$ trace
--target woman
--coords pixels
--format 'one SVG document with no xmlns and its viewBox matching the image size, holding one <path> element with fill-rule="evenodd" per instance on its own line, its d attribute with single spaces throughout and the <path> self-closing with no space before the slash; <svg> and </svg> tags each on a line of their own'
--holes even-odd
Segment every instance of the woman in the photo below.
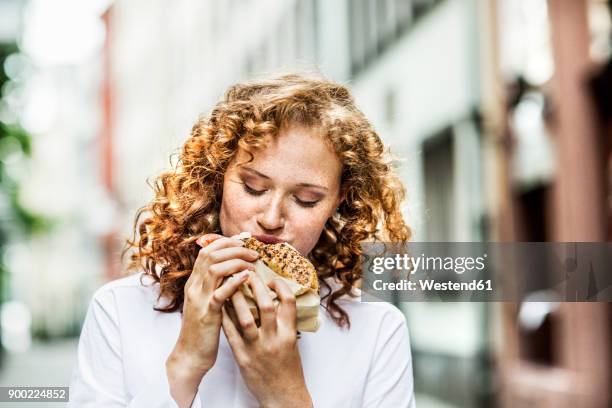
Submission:
<svg viewBox="0 0 612 408">
<path fill-rule="evenodd" d="M 120 407 L 414 407 L 411 352 L 404 314 L 390 304 L 359 302 L 360 242 L 370 240 L 407 241 L 411 232 L 404 222 L 399 208 L 406 192 L 386 160 L 382 142 L 345 87 L 321 78 L 286 75 L 232 86 L 209 115 L 197 121 L 174 169 L 160 175 L 155 185 L 156 197 L 136 215 L 134 239 L 128 241 L 133 267 L 142 269 L 139 273 L 106 284 L 93 295 L 82 330 L 70 392 L 71 406 Z M 285 283 L 278 279 L 269 284 L 281 301 L 276 310 L 263 282 L 252 272 L 257 254 L 243 246 L 243 241 L 232 237 L 246 230 L 264 241 L 287 241 L 314 264 L 321 280 L 321 325 L 317 332 L 296 334 L 295 298 Z M 256 326 L 239 286 L 246 281 L 254 292 L 261 316 L 261 326 Z M 223 303 L 232 300 L 237 316 L 237 324 L 228 318 Z"/>
</svg>

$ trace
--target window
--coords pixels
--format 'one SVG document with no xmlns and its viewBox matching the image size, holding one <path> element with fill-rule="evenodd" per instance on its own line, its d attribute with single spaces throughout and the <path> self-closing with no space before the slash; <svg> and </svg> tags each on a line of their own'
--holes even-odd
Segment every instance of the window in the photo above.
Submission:
<svg viewBox="0 0 612 408">
<path fill-rule="evenodd" d="M 295 10 L 294 14 L 295 22 L 295 37 L 296 55 L 300 58 L 309 60 L 313 60 L 315 56 L 315 44 L 316 38 L 315 31 L 316 31 L 313 0 L 298 0 L 295 4 Z"/>
<path fill-rule="evenodd" d="M 349 31 L 352 75 L 356 74 L 380 55 L 412 25 L 414 16 L 421 16 L 437 4 L 441 0 L 351 0 L 348 7 L 349 19 Z"/>
<path fill-rule="evenodd" d="M 425 182 L 426 234 L 427 241 L 432 242 L 454 241 L 453 222 L 454 185 L 453 174 L 453 142 L 451 130 L 446 130 L 441 134 L 428 139 L 425 143 L 423 149 L 424 176 Z"/>
</svg>

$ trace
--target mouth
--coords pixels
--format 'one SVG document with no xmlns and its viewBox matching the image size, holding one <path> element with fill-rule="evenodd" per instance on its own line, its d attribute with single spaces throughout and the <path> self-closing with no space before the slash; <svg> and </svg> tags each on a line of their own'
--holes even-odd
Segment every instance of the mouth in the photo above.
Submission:
<svg viewBox="0 0 612 408">
<path fill-rule="evenodd" d="M 253 237 L 262 242 L 267 244 L 271 244 L 287 242 L 287 241 L 277 237 L 269 235 L 253 235 Z"/>
</svg>

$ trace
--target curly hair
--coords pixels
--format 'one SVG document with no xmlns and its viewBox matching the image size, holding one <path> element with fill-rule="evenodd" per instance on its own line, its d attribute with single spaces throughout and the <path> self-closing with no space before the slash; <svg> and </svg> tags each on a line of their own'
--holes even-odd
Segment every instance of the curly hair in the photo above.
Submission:
<svg viewBox="0 0 612 408">
<path fill-rule="evenodd" d="M 265 136 L 276 136 L 283 126 L 296 125 L 317 129 L 337 154 L 342 164 L 341 189 L 344 198 L 335 214 L 328 219 L 318 241 L 308 257 L 317 270 L 321 283 L 329 291 L 320 301 L 334 322 L 341 327 L 351 325 L 348 315 L 336 301 L 344 295 L 355 296 L 351 288 L 360 284 L 361 272 L 361 242 L 378 241 L 407 242 L 413 234 L 402 218 L 400 206 L 406 195 L 405 187 L 394 173 L 393 164 L 380 138 L 364 115 L 357 107 L 347 87 L 318 76 L 295 74 L 285 74 L 274 77 L 250 81 L 231 86 L 209 114 L 199 118 L 192 129 L 191 134 L 178 153 L 179 158 L 171 169 L 160 174 L 151 185 L 156 196 L 137 211 L 134 223 L 133 238 L 127 239 L 122 256 L 131 251 L 128 269 L 144 269 L 144 275 L 150 275 L 160 286 L 159 298 L 166 297 L 171 301 L 164 307 L 155 307 L 156 311 L 167 312 L 182 310 L 185 284 L 192 271 L 199 249 L 196 240 L 205 233 L 221 233 L 219 219 L 224 173 L 239 147 L 250 153 L 264 147 Z M 332 276 L 341 283 L 335 292 L 325 280 Z"/>
</svg>

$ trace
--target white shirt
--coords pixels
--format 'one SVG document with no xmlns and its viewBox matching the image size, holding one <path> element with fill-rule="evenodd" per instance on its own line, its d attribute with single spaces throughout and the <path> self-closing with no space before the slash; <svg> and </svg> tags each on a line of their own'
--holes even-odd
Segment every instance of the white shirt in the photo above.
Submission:
<svg viewBox="0 0 612 408">
<path fill-rule="evenodd" d="M 143 286 L 139 280 L 143 272 L 104 284 L 95 292 L 89 305 L 79 340 L 77 360 L 72 374 L 68 407 L 80 407 L 178 408 L 170 394 L 165 368 L 165 361 L 176 343 L 181 325 L 181 312 L 165 313 L 153 310 L 159 291 L 159 285 Z M 347 296 L 337 302 L 350 316 L 351 330 L 340 329 L 321 306 L 321 327 L 314 333 L 302 332 L 298 345 L 307 386 L 315 408 L 362 407 L 414 408 L 412 361 L 408 330 L 404 315 L 394 306 L 384 302 L 363 303 Z M 223 330 L 221 330 L 218 357 L 214 366 L 203 378 L 191 408 L 231 408 L 258 407 L 258 403 L 245 385 Z M 145 275 L 144 282 L 149 285 L 153 279 Z"/>
</svg>

